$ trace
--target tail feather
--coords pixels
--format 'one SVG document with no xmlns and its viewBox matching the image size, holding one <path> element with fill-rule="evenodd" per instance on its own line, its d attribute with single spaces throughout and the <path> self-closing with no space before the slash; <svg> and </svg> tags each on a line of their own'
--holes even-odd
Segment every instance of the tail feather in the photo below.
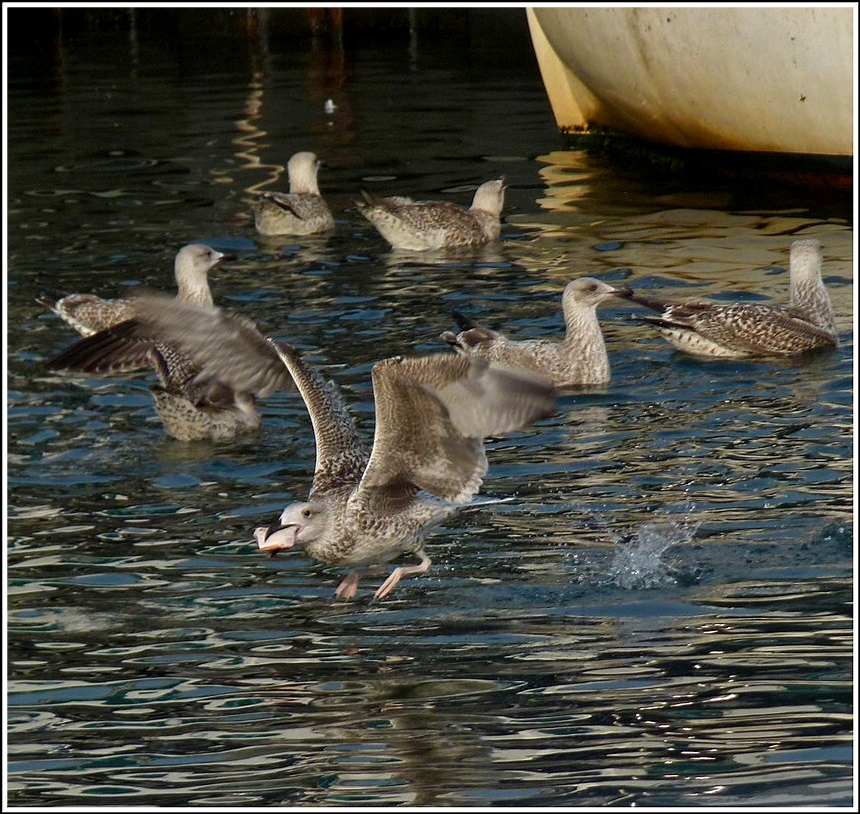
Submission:
<svg viewBox="0 0 860 814">
<path fill-rule="evenodd" d="M 458 339 L 457 335 L 450 331 L 443 331 L 438 338 L 442 341 L 450 345 L 456 349 L 462 349 L 462 346 Z"/>
<path fill-rule="evenodd" d="M 44 288 L 36 298 L 35 298 L 38 303 L 50 310 L 55 311 L 58 302 L 64 298 L 66 294 L 54 289 Z"/>
<path fill-rule="evenodd" d="M 359 191 L 362 197 L 362 201 L 355 201 L 356 205 L 360 208 L 367 206 L 380 206 L 384 204 L 383 198 L 362 188 Z"/>
<path fill-rule="evenodd" d="M 460 312 L 452 309 L 451 315 L 461 331 L 478 328 L 482 327 L 473 320 L 467 317 Z"/>
<path fill-rule="evenodd" d="M 633 320 L 650 324 L 656 327 L 668 329 L 683 327 L 690 327 L 684 325 L 681 323 L 674 322 L 658 315 L 640 315 L 634 314 L 629 317 Z"/>
</svg>

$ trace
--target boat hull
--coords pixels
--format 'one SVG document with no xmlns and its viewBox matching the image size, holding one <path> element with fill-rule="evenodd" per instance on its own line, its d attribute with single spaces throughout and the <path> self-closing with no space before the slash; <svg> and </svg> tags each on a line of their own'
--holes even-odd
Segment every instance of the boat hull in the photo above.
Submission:
<svg viewBox="0 0 860 814">
<path fill-rule="evenodd" d="M 557 6 L 526 9 L 530 30 L 540 70 L 558 126 L 564 132 L 614 131 L 661 143 L 685 148 L 853 156 L 854 91 L 853 87 L 854 9 L 813 7 L 707 8 L 594 8 Z"/>
</svg>

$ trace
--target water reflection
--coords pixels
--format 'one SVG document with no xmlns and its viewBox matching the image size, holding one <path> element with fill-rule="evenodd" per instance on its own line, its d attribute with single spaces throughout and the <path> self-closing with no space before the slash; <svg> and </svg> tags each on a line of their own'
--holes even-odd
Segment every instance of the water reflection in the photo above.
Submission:
<svg viewBox="0 0 860 814">
<path fill-rule="evenodd" d="M 65 44 L 57 82 L 13 65 L 10 87 L 7 325 L 8 796 L 14 805 L 512 805 L 844 805 L 851 799 L 853 492 L 853 238 L 850 207 L 815 210 L 804 194 L 740 191 L 625 170 L 583 152 L 561 152 L 535 67 L 432 47 L 416 32 L 393 50 L 317 41 L 318 52 L 285 49 L 263 17 L 247 19 L 247 59 L 194 51 L 181 62 L 153 45 L 138 21 L 133 65 L 124 41 Z M 308 415 L 291 393 L 266 399 L 261 433 L 229 444 L 181 444 L 165 437 L 151 406 L 147 379 L 71 381 L 41 372 L 39 365 L 75 337 L 34 301 L 40 287 L 114 295 L 141 286 L 170 290 L 175 250 L 197 238 L 239 250 L 212 280 L 216 299 L 294 344 L 341 385 L 365 432 L 373 424 L 368 371 L 373 360 L 398 353 L 438 350 L 453 308 L 522 336 L 561 334 L 560 292 L 569 278 L 587 274 L 680 297 L 720 295 L 784 298 L 790 240 L 806 235 L 820 238 L 842 343 L 835 352 L 798 363 L 700 361 L 681 358 L 615 303 L 600 311 L 614 378 L 608 387 L 564 394 L 559 413 L 537 427 L 488 443 L 487 502 L 452 517 L 429 543 L 435 568 L 384 603 L 333 604 L 330 587 L 342 575 L 297 557 L 259 557 L 249 531 L 303 493 L 315 460 Z M 455 257 L 405 256 L 391 251 L 349 207 L 367 176 L 430 198 L 504 173 L 510 183 L 501 243 L 485 253 Z M 339 226 L 331 236 L 265 242 L 254 233 L 243 199 L 294 149 L 313 149 L 330 164 L 323 188 L 336 204 Z"/>
</svg>

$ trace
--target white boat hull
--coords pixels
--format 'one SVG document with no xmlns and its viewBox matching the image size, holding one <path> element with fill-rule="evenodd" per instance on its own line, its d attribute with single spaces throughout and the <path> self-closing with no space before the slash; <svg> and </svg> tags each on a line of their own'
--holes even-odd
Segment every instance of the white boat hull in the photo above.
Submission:
<svg viewBox="0 0 860 814">
<path fill-rule="evenodd" d="M 558 126 L 564 132 L 612 131 L 675 146 L 690 148 L 842 156 L 853 155 L 854 127 L 854 7 L 663 8 L 581 7 L 553 6 L 527 9 L 530 31 L 541 73 Z"/>
</svg>

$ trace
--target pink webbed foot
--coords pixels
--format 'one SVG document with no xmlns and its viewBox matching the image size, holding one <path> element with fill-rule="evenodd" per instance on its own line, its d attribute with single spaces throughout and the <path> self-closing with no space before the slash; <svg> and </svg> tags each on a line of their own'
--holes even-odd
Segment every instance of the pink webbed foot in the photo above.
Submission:
<svg viewBox="0 0 860 814">
<path fill-rule="evenodd" d="M 354 599 L 361 575 L 359 570 L 353 571 L 340 583 L 335 592 L 335 598 L 347 601 Z"/>
<path fill-rule="evenodd" d="M 425 554 L 423 550 L 418 550 L 417 555 L 421 561 L 418 565 L 412 566 L 403 566 L 395 568 L 374 594 L 374 599 L 380 599 L 391 593 L 403 577 L 410 575 L 424 573 L 428 570 L 431 564 L 430 558 Z"/>
</svg>

